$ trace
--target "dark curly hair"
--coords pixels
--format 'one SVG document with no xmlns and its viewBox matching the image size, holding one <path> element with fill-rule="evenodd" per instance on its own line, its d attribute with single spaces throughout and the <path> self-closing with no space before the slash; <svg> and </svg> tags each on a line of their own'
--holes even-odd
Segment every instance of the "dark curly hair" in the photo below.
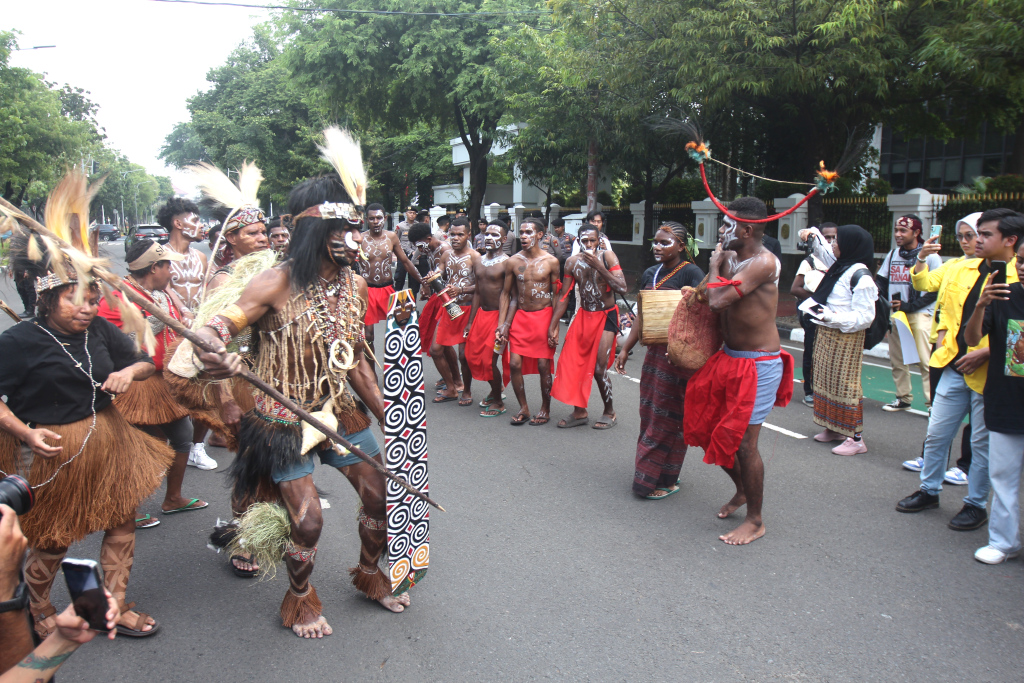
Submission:
<svg viewBox="0 0 1024 683">
<path fill-rule="evenodd" d="M 169 231 L 171 230 L 174 217 L 182 214 L 191 213 L 199 214 L 199 206 L 194 202 L 186 198 L 172 197 L 166 203 L 159 211 L 157 215 L 157 223 Z"/>
<path fill-rule="evenodd" d="M 72 288 L 77 286 L 77 283 L 68 283 L 39 293 L 36 303 L 36 317 L 43 322 L 48 316 L 52 312 L 57 308 L 59 299 L 63 293 Z M 100 290 L 99 286 L 95 281 L 89 287 L 91 294 L 100 295 Z"/>
</svg>

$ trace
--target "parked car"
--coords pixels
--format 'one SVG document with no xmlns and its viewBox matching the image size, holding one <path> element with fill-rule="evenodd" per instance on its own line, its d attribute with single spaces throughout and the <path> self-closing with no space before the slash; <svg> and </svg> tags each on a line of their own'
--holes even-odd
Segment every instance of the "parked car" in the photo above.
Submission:
<svg viewBox="0 0 1024 683">
<path fill-rule="evenodd" d="M 116 226 L 108 224 L 100 224 L 95 226 L 98 233 L 98 237 L 100 241 L 106 241 L 108 242 L 115 241 L 121 237 L 120 231 L 118 230 Z"/>
<path fill-rule="evenodd" d="M 127 250 L 138 239 L 151 239 L 156 241 L 161 244 L 167 243 L 169 239 L 169 233 L 164 227 L 157 224 L 145 224 L 131 227 L 125 241 L 125 249 Z"/>
</svg>

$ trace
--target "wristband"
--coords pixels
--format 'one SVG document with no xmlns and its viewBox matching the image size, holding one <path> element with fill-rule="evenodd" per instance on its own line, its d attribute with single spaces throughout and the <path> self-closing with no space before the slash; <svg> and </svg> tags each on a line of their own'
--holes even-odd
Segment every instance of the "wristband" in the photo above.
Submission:
<svg viewBox="0 0 1024 683">
<path fill-rule="evenodd" d="M 919 253 L 916 257 L 917 262 L 924 264 L 927 262 L 926 259 L 922 259 Z"/>
<path fill-rule="evenodd" d="M 28 608 L 29 604 L 29 596 L 26 584 L 23 580 L 15 590 L 14 597 L 6 601 L 0 602 L 0 613 L 15 611 L 20 611 Z"/>
<path fill-rule="evenodd" d="M 215 316 L 207 322 L 205 326 L 211 328 L 217 333 L 219 338 L 226 344 L 230 342 L 232 337 L 230 331 L 226 322 L 217 316 Z"/>
</svg>

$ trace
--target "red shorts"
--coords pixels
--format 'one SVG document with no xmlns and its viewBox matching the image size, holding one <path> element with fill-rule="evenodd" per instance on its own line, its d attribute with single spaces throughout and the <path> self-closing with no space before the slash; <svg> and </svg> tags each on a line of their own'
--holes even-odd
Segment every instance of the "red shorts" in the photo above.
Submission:
<svg viewBox="0 0 1024 683">
<path fill-rule="evenodd" d="M 453 320 L 444 307 L 441 308 L 437 328 L 436 341 L 439 345 L 454 347 L 467 342 L 464 335 L 465 327 L 469 319 L 468 315 L 472 306 L 459 306 L 464 314 Z"/>
<path fill-rule="evenodd" d="M 470 334 L 466 339 L 465 356 L 473 379 L 478 380 L 489 381 L 493 379 L 493 369 L 492 362 L 494 357 L 495 331 L 498 326 L 499 310 L 487 311 L 478 308 Z M 509 362 L 510 354 L 507 343 L 502 357 L 503 371 L 503 382 L 506 386 L 510 380 Z"/>
<path fill-rule="evenodd" d="M 395 293 L 394 286 L 390 284 L 382 287 L 375 287 L 368 284 L 368 305 L 364 320 L 364 325 L 373 325 L 387 317 L 388 311 L 388 304 L 390 295 Z"/>
</svg>

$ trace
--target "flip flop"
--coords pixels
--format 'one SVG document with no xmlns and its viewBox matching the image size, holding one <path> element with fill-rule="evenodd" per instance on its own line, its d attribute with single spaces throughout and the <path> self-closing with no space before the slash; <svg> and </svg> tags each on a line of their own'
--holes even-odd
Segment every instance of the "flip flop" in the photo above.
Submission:
<svg viewBox="0 0 1024 683">
<path fill-rule="evenodd" d="M 602 417 L 592 425 L 592 429 L 605 430 L 614 427 L 617 423 L 616 417 L 612 416 L 602 415 Z"/>
<path fill-rule="evenodd" d="M 490 409 L 482 411 L 478 414 L 482 417 L 489 418 L 497 417 L 507 412 L 507 408 L 502 408 L 499 412 L 494 409 Z"/>
<path fill-rule="evenodd" d="M 510 424 L 514 426 L 521 426 L 525 424 L 530 416 L 519 413 L 510 420 Z"/>
<path fill-rule="evenodd" d="M 658 488 L 651 494 L 645 496 L 646 499 L 653 500 L 661 500 L 670 496 L 679 491 L 680 487 L 677 485 L 673 485 L 673 487 L 668 489 L 664 488 Z M 653 495 L 658 492 L 662 491 L 666 492 L 662 495 Z"/>
<path fill-rule="evenodd" d="M 160 520 L 147 513 L 147 514 L 140 518 L 135 518 L 136 525 L 136 529 L 152 528 L 160 524 Z"/>
<path fill-rule="evenodd" d="M 589 423 L 589 417 L 580 417 L 582 418 L 568 419 L 563 419 L 558 422 L 556 426 L 559 428 L 570 428 L 585 425 Z"/>
<path fill-rule="evenodd" d="M 460 398 L 458 402 L 458 405 L 463 407 L 467 406 L 471 406 L 473 404 L 473 400 L 471 396 L 468 400 L 464 398 Z"/>
<path fill-rule="evenodd" d="M 237 560 L 244 562 L 252 563 L 255 558 L 247 558 L 238 554 L 234 554 L 229 559 L 232 569 L 236 576 L 243 578 L 254 578 L 260 570 L 256 569 L 245 570 L 238 567 L 233 562 Z"/>
<path fill-rule="evenodd" d="M 200 499 L 194 498 L 185 506 L 175 509 L 162 511 L 162 514 L 170 514 L 198 510 L 208 507 L 208 503 L 204 502 L 200 505 L 196 505 L 196 503 L 200 502 Z"/>
<path fill-rule="evenodd" d="M 436 404 L 447 402 L 457 401 L 459 397 L 455 396 L 453 397 L 438 395 L 431 401 Z"/>
<path fill-rule="evenodd" d="M 490 393 L 486 398 L 479 403 L 479 407 L 489 407 L 494 400 L 493 396 Z M 502 392 L 501 397 L 502 401 L 507 398 L 506 394 Z"/>
<path fill-rule="evenodd" d="M 528 423 L 532 426 L 541 426 L 546 424 L 550 421 L 550 417 L 538 417 L 534 416 Z"/>
</svg>

